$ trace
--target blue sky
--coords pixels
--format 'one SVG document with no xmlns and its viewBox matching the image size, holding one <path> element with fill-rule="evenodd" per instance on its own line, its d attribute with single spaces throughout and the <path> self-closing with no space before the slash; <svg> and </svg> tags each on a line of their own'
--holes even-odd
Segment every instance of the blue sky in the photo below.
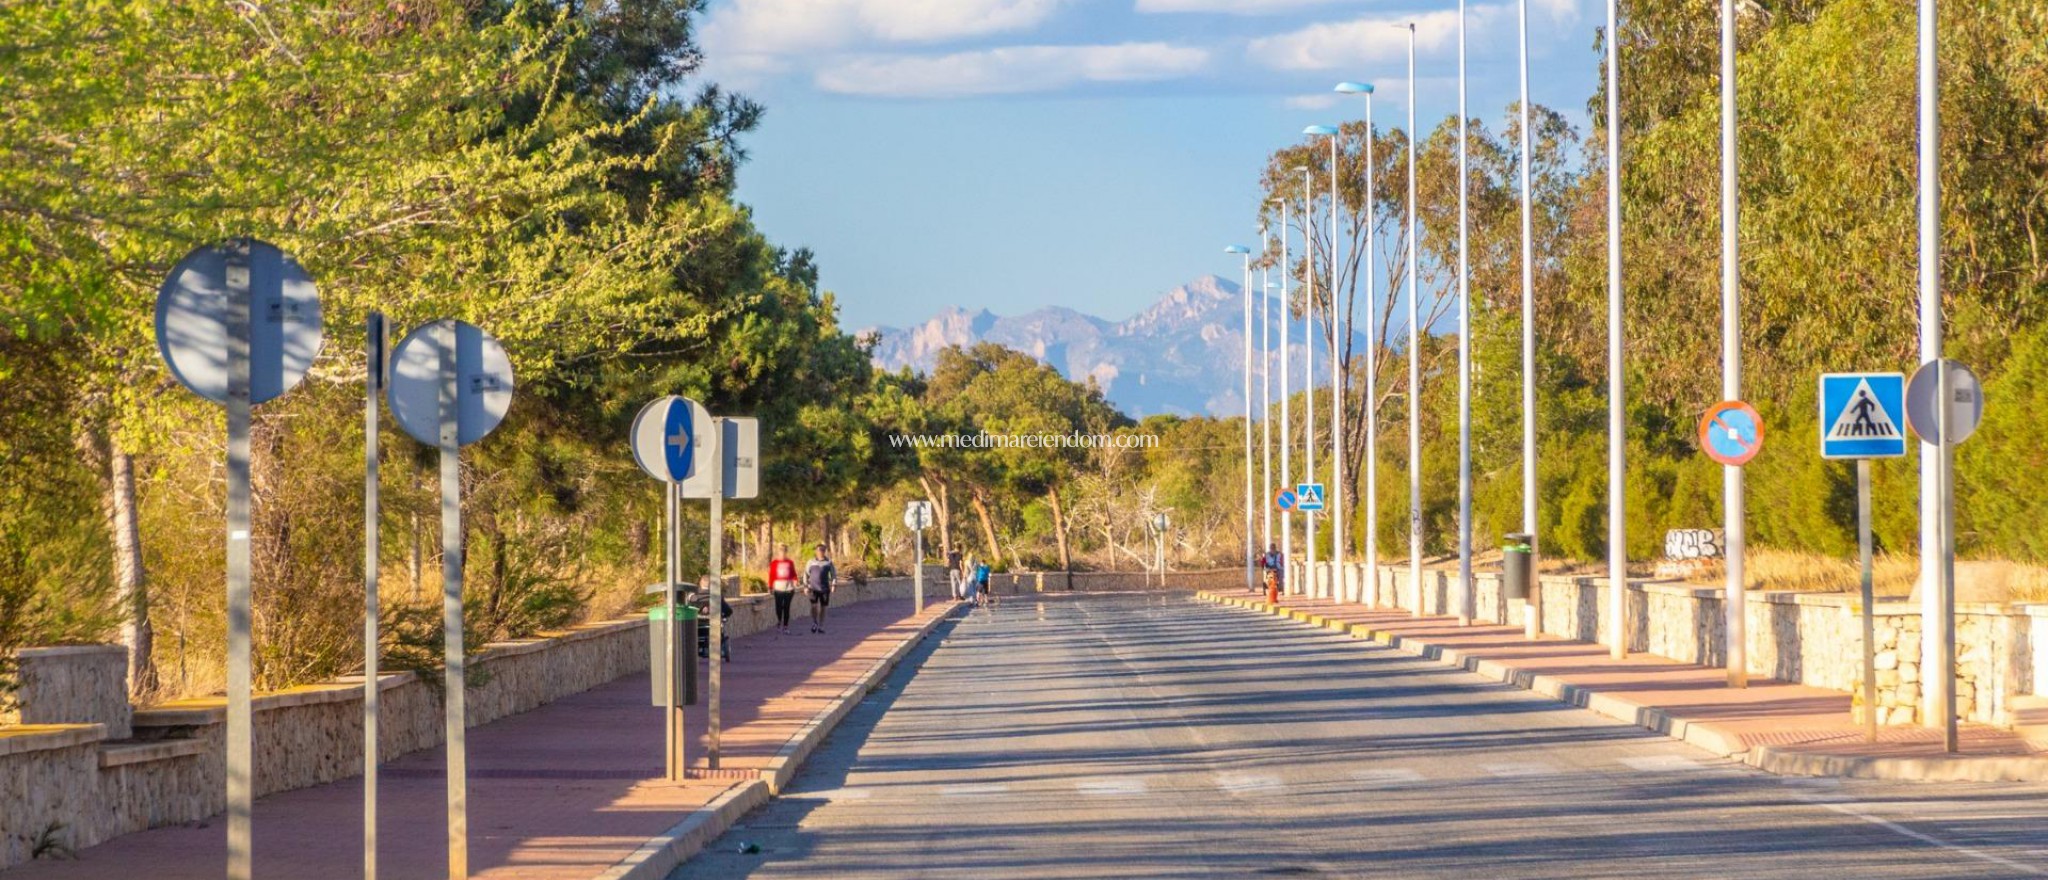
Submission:
<svg viewBox="0 0 2048 880">
<path fill-rule="evenodd" d="M 1406 36 L 1391 23 L 1418 21 L 1418 114 L 1424 128 L 1456 112 L 1456 3 L 1433 0 L 712 0 L 702 30 L 707 77 L 763 101 L 769 115 L 745 143 L 752 159 L 741 171 L 739 195 L 778 244 L 812 247 L 849 328 L 914 323 L 951 304 L 1012 314 L 1061 304 L 1112 319 L 1128 317 L 1167 289 L 1210 271 L 1235 279 L 1238 262 L 1220 252 L 1225 243 L 1255 243 L 1256 180 L 1265 154 L 1300 137 L 1302 126 L 1362 115 L 1361 100 L 1336 101 L 1329 87 L 1347 78 L 1375 83 L 1375 120 L 1384 129 L 1407 113 Z M 1532 97 L 1583 124 L 1599 61 L 1591 46 L 1605 7 L 1592 0 L 1530 0 Z M 1472 114 L 1497 126 L 1517 94 L 1515 3 L 1469 2 L 1469 102 Z"/>
</svg>

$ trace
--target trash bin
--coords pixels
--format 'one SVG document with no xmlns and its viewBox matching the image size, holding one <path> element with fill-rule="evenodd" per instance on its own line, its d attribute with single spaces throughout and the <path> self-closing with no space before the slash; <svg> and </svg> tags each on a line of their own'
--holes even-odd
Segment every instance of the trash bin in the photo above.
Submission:
<svg viewBox="0 0 2048 880">
<path fill-rule="evenodd" d="M 1508 534 L 1503 549 L 1502 597 L 1506 600 L 1528 600 L 1532 581 L 1531 561 L 1532 553 L 1531 534 Z"/>
<path fill-rule="evenodd" d="M 697 700 L 697 661 L 680 647 L 696 644 L 700 623 L 696 609 L 688 605 L 678 605 L 680 636 L 676 641 L 677 649 L 673 652 L 677 667 L 681 672 L 681 681 L 676 692 L 677 705 L 694 705 Z M 651 698 L 654 706 L 665 706 L 664 688 L 668 686 L 668 663 L 664 658 L 664 650 L 669 644 L 669 631 L 666 604 L 656 606 L 648 610 L 650 657 Z"/>
</svg>

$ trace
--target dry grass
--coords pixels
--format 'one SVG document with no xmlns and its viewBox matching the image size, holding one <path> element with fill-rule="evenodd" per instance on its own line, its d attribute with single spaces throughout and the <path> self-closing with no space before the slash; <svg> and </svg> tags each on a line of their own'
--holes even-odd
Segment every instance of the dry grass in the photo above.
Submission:
<svg viewBox="0 0 2048 880">
<path fill-rule="evenodd" d="M 1826 556 L 1808 552 L 1751 547 L 1745 555 L 1745 580 L 1754 589 L 1797 592 L 1854 592 L 1860 588 L 1860 569 L 1856 558 Z M 1957 601 L 1965 603 L 2007 603 L 2048 602 L 2048 567 L 2005 560 L 1959 560 L 1957 564 Z M 1920 565 L 1918 556 L 1882 553 L 1873 559 L 1873 582 L 1876 595 L 1898 597 L 1912 596 Z M 1688 582 L 1715 585 L 1723 582 L 1725 569 L 1717 560 L 1693 573 Z"/>
</svg>

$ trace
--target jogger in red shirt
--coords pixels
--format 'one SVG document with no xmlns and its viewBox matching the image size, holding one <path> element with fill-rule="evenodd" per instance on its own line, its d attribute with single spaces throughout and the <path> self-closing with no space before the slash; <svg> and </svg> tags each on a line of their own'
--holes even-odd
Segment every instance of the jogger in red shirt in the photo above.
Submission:
<svg viewBox="0 0 2048 880">
<path fill-rule="evenodd" d="M 792 604 L 797 584 L 797 572 L 793 560 L 788 557 L 787 545 L 778 545 L 777 554 L 769 564 L 768 577 L 779 631 L 786 634 L 789 630 Z"/>
</svg>

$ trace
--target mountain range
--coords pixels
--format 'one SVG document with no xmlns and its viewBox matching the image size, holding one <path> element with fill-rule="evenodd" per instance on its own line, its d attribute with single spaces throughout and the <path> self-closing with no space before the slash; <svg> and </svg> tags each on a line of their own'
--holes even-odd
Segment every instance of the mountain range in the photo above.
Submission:
<svg viewBox="0 0 2048 880">
<path fill-rule="evenodd" d="M 1129 320 L 1113 321 L 1064 307 L 1046 307 L 1018 316 L 998 316 L 985 309 L 947 308 L 927 321 L 907 328 L 875 327 L 867 331 L 878 336 L 872 359 L 880 368 L 893 371 L 906 366 L 929 373 L 942 349 L 990 341 L 1031 355 L 1075 381 L 1094 380 L 1111 403 L 1134 418 L 1157 414 L 1229 416 L 1243 414 L 1243 287 L 1218 276 L 1206 276 L 1171 290 Z M 1290 350 L 1298 380 L 1303 332 L 1298 322 L 1290 328 Z M 1279 359 L 1278 298 L 1274 298 L 1272 358 L 1276 381 Z M 1317 364 L 1321 381 L 1328 381 L 1327 362 Z M 1254 308 L 1255 343 L 1258 314 Z"/>
</svg>

